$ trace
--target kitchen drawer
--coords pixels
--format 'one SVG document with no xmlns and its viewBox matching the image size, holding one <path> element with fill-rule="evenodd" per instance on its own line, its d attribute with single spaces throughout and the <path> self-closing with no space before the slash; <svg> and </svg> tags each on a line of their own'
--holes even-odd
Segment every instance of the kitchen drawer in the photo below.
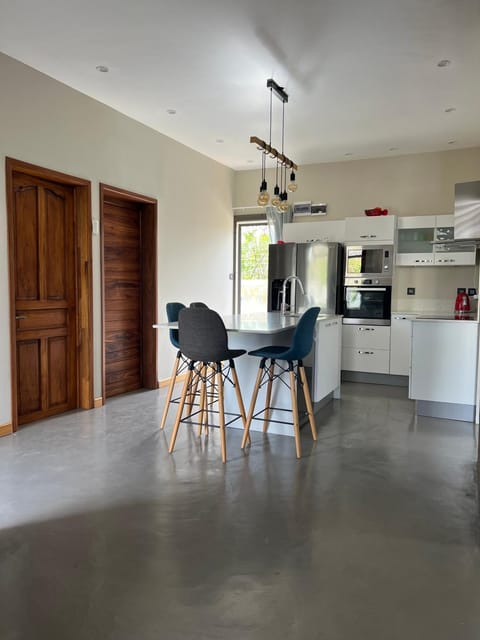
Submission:
<svg viewBox="0 0 480 640">
<path fill-rule="evenodd" d="M 342 370 L 354 371 L 372 373 L 389 374 L 389 350 L 377 349 L 342 347 Z"/>
<path fill-rule="evenodd" d="M 390 326 L 362 325 L 350 325 L 344 324 L 342 332 L 342 343 L 344 347 L 358 348 L 381 349 L 389 350 L 390 346 Z"/>
</svg>

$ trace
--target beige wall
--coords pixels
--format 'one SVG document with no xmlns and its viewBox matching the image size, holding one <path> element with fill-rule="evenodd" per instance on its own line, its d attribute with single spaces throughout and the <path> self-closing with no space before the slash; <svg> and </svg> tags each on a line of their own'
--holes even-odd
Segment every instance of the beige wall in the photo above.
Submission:
<svg viewBox="0 0 480 640">
<path fill-rule="evenodd" d="M 295 194 L 294 201 L 327 202 L 328 213 L 325 219 L 340 219 L 363 214 L 364 209 L 379 206 L 389 209 L 391 213 L 399 216 L 453 213 L 454 183 L 480 179 L 480 148 L 392 157 L 301 166 L 297 174 L 298 190 Z M 255 205 L 261 174 L 257 171 L 244 171 L 235 173 L 234 207 L 244 207 Z M 268 185 L 271 192 L 274 185 L 274 175 L 273 170 L 268 173 Z"/>
<path fill-rule="evenodd" d="M 454 183 L 480 179 L 480 147 L 442 152 L 400 156 L 367 160 L 360 160 L 302 166 L 297 174 L 298 189 L 291 201 L 327 202 L 328 208 L 327 216 L 297 218 L 294 222 L 301 224 L 302 220 L 329 220 L 364 215 L 364 209 L 379 206 L 389 209 L 390 213 L 400 216 L 421 215 L 437 215 L 454 213 Z M 478 287 L 478 270 L 473 267 L 440 267 L 410 268 L 402 267 L 395 270 L 392 305 L 396 310 L 427 311 L 447 311 L 451 310 L 457 287 Z M 234 207 L 248 207 L 255 204 L 261 176 L 258 171 L 243 171 L 235 174 Z M 269 189 L 273 191 L 274 175 L 272 170 L 267 177 Z M 416 287 L 416 296 L 406 296 L 406 287 Z"/>
<path fill-rule="evenodd" d="M 165 303 L 170 300 L 184 301 L 203 300 L 222 312 L 231 312 L 231 282 L 228 277 L 232 267 L 232 201 L 233 171 L 203 156 L 38 72 L 0 54 L 0 146 L 2 168 L 0 172 L 0 297 L 4 302 L 0 310 L 0 425 L 11 421 L 10 380 L 10 350 L 8 292 L 6 207 L 4 159 L 8 156 L 87 179 L 92 182 L 92 213 L 94 220 L 99 218 L 98 183 L 102 182 L 158 198 L 158 256 L 159 318 L 164 319 Z M 100 329 L 99 236 L 92 236 L 94 263 L 94 322 L 95 396 L 101 393 L 100 374 L 101 350 Z M 166 332 L 159 332 L 159 379 L 166 378 L 170 373 L 172 353 Z"/>
</svg>

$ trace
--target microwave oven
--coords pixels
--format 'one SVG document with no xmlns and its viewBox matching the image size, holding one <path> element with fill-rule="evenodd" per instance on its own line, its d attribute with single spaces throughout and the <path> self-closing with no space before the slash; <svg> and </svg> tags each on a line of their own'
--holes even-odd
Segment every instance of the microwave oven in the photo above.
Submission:
<svg viewBox="0 0 480 640">
<path fill-rule="evenodd" d="M 345 250 L 345 279 L 358 278 L 368 278 L 372 279 L 376 282 L 386 279 L 392 279 L 393 251 L 393 245 L 348 245 Z"/>
</svg>

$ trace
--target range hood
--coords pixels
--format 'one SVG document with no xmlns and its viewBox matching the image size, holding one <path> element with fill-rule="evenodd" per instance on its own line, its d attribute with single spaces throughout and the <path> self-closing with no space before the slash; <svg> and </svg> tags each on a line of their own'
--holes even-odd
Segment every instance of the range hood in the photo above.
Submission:
<svg viewBox="0 0 480 640">
<path fill-rule="evenodd" d="M 455 216 L 454 225 L 454 238 L 453 242 L 457 243 L 461 242 L 470 241 L 468 244 L 472 245 L 472 240 L 478 246 L 480 246 L 480 181 L 476 181 L 459 183 L 455 185 L 455 208 L 454 212 Z"/>
</svg>

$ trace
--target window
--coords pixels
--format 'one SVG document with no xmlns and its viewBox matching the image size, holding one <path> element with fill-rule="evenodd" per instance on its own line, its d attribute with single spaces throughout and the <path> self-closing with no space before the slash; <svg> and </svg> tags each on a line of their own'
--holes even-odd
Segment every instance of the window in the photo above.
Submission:
<svg viewBox="0 0 480 640">
<path fill-rule="evenodd" d="M 244 217 L 235 219 L 235 261 L 236 265 L 235 272 L 235 313 L 245 313 L 266 312 L 267 308 L 268 262 L 268 248 L 270 242 L 268 228 L 265 218 L 250 219 Z"/>
</svg>

